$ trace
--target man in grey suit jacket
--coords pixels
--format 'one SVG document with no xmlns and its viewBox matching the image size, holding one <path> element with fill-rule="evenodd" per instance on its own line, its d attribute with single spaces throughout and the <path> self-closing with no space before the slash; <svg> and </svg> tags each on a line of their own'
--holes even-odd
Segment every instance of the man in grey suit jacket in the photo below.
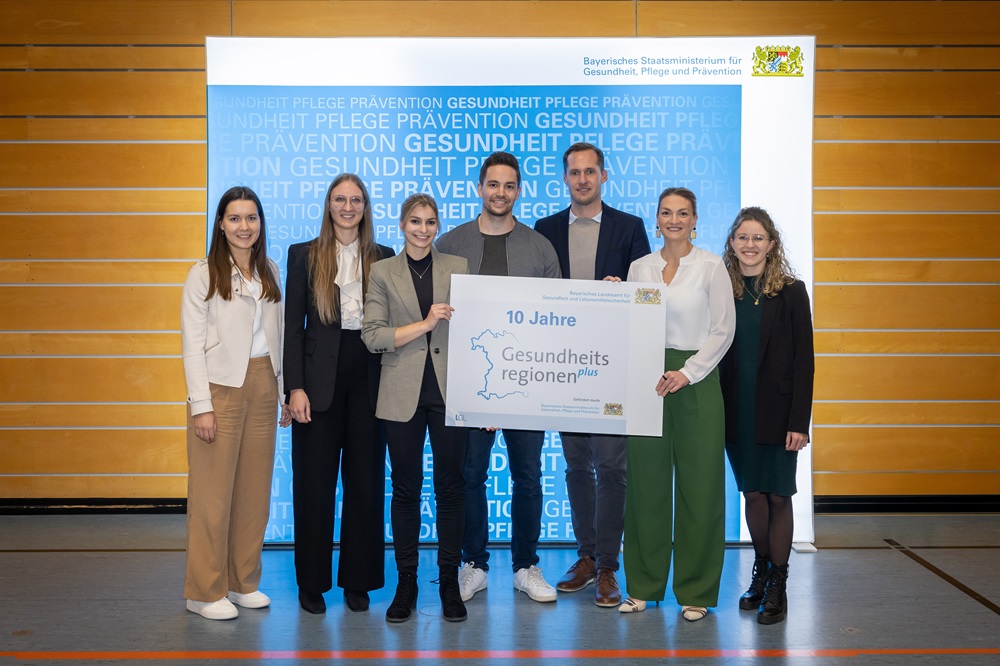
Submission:
<svg viewBox="0 0 1000 666">
<path fill-rule="evenodd" d="M 626 476 L 625 450 L 626 437 L 563 432 L 561 436 L 566 469 L 566 482 L 579 559 L 557 583 L 557 590 L 565 592 L 579 591 L 596 580 L 595 604 L 602 607 L 616 607 L 622 602 L 616 574 L 623 531 Z M 601 189 L 607 179 L 603 152 L 592 143 L 575 143 L 564 152 L 564 181 L 570 190 L 571 207 L 535 223 L 535 230 L 550 240 L 558 254 L 563 277 L 575 279 L 625 279 L 631 262 L 651 252 L 648 239 L 642 219 L 603 204 Z"/>
<path fill-rule="evenodd" d="M 511 153 L 497 152 L 485 159 L 480 172 L 478 191 L 482 200 L 482 210 L 477 218 L 450 231 L 438 239 L 437 247 L 440 252 L 466 257 L 472 274 L 527 277 L 560 277 L 558 259 L 550 243 L 529 227 L 517 221 L 513 214 L 513 207 L 520 193 L 521 175 L 518 160 Z M 545 580 L 539 567 L 537 552 L 542 512 L 541 453 L 544 442 L 544 431 L 503 429 L 513 488 L 511 506 L 511 548 L 515 587 L 537 602 L 556 601 L 556 592 Z M 472 429 L 470 433 L 465 462 L 465 525 L 459 581 L 463 600 L 468 602 L 476 592 L 487 588 L 488 555 L 488 511 L 486 485 L 496 430 Z"/>
</svg>

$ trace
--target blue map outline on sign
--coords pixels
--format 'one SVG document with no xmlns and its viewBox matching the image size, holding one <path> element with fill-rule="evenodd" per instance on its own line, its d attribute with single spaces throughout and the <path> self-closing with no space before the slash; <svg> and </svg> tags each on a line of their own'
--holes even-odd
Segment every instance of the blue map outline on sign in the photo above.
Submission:
<svg viewBox="0 0 1000 666">
<path fill-rule="evenodd" d="M 474 351 L 478 350 L 482 352 L 489 366 L 484 376 L 484 386 L 481 391 L 477 391 L 477 395 L 482 397 L 487 401 L 494 398 L 501 399 L 514 395 L 525 397 L 529 394 L 524 391 L 512 391 L 502 395 L 489 391 L 489 375 L 495 366 L 489 357 L 489 351 L 484 344 L 479 341 L 488 333 L 494 339 L 498 339 L 505 336 L 510 336 L 519 343 L 517 336 L 510 332 L 505 330 L 499 333 L 495 333 L 488 329 L 477 336 L 471 339 L 471 349 Z"/>
</svg>

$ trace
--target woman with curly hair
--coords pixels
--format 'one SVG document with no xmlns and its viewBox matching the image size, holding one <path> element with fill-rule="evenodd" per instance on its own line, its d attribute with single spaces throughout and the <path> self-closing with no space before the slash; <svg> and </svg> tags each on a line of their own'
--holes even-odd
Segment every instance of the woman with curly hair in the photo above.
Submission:
<svg viewBox="0 0 1000 666">
<path fill-rule="evenodd" d="M 731 226 L 723 258 L 730 276 L 736 304 L 736 338 L 719 366 L 726 413 L 726 449 L 738 486 L 745 499 L 745 515 L 755 553 L 751 583 L 738 602 L 742 610 L 758 610 L 758 623 L 771 624 L 784 620 L 787 606 L 786 585 L 793 532 L 792 497 L 795 493 L 797 454 L 808 442 L 813 385 L 814 361 L 810 302 L 804 283 L 794 277 L 784 255 L 780 234 L 768 213 L 757 206 L 742 209 Z"/>
</svg>

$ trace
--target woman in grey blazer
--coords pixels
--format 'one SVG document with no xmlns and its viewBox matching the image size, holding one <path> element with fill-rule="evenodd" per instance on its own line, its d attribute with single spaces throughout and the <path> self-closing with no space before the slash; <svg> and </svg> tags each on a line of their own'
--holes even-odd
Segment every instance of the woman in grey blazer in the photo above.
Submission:
<svg viewBox="0 0 1000 666">
<path fill-rule="evenodd" d="M 398 580 L 395 596 L 385 615 L 388 622 L 402 622 L 408 620 L 417 598 L 417 571 L 424 442 L 428 428 L 433 456 L 433 480 L 436 502 L 440 591 L 444 620 L 461 621 L 468 616 L 460 595 L 457 573 L 461 560 L 461 544 L 464 521 L 463 467 L 468 435 L 464 428 L 445 426 L 448 325 L 453 309 L 449 304 L 451 275 L 468 273 L 466 259 L 437 252 L 432 245 L 439 228 L 438 206 L 431 196 L 414 194 L 403 203 L 400 224 L 405 240 L 405 252 L 372 265 L 361 338 L 372 353 L 381 354 L 381 377 L 376 414 L 384 423 L 392 469 L 391 521 Z"/>
</svg>

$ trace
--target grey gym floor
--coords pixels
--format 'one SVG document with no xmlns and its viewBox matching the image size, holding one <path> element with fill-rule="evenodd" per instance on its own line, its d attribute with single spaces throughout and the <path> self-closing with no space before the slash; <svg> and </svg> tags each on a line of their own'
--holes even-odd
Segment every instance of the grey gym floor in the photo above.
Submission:
<svg viewBox="0 0 1000 666">
<path fill-rule="evenodd" d="M 592 663 L 813 664 L 1000 664 L 1000 515 L 822 515 L 816 517 L 816 553 L 793 552 L 790 564 L 788 620 L 775 626 L 758 625 L 752 612 L 739 611 L 736 603 L 749 577 L 753 551 L 740 545 L 727 548 L 720 603 L 702 622 L 685 622 L 672 599 L 629 616 L 593 605 L 593 588 L 560 596 L 556 603 L 538 604 L 512 588 L 509 551 L 499 545 L 493 550 L 489 587 L 468 603 L 469 621 L 451 624 L 440 620 L 434 549 L 421 550 L 419 613 L 408 623 L 389 626 L 383 617 L 396 585 L 391 548 L 386 549 L 387 587 L 373 594 L 371 611 L 353 614 L 344 605 L 339 589 L 327 593 L 328 612 L 323 616 L 308 615 L 298 609 L 291 549 L 267 548 L 261 588 L 273 598 L 269 610 L 242 610 L 238 620 L 213 623 L 185 610 L 182 595 L 184 556 L 184 515 L 122 515 L 0 516 L 0 663 L 63 664 L 288 664 L 330 661 L 364 664 L 387 662 L 422 664 Z M 577 559 L 572 547 L 551 547 L 540 550 L 541 568 L 552 583 Z"/>
</svg>

